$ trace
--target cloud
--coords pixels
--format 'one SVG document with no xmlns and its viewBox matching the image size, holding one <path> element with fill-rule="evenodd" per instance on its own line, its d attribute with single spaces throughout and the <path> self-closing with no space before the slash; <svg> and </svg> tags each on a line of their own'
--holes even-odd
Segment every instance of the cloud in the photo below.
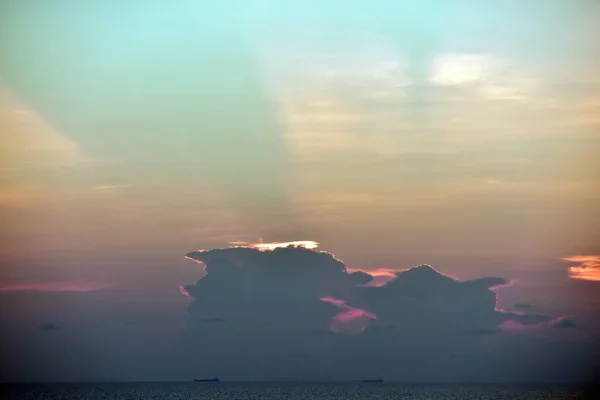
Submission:
<svg viewBox="0 0 600 400">
<path fill-rule="evenodd" d="M 355 285 L 365 285 L 369 284 L 374 281 L 374 276 L 369 273 L 366 272 L 361 270 L 357 270 L 352 272 L 348 270 L 350 277 Z"/>
<path fill-rule="evenodd" d="M 338 333 L 358 334 L 363 332 L 368 326 L 371 320 L 377 319 L 377 316 L 362 309 L 353 307 L 346 304 L 346 302 L 341 300 L 330 297 L 324 297 L 319 300 L 336 305 L 341 311 L 332 318 L 330 325 L 331 331 Z"/>
<path fill-rule="evenodd" d="M 380 286 L 384 285 L 391 280 L 396 278 L 396 274 L 398 273 L 398 269 L 384 268 L 371 269 L 367 271 L 369 272 L 358 269 L 347 268 L 349 273 L 353 274 L 357 274 L 357 280 L 360 276 L 363 281 L 365 281 L 361 284 L 371 286 Z M 358 281 L 357 284 L 360 284 Z"/>
<path fill-rule="evenodd" d="M 577 327 L 577 324 L 570 320 L 565 317 L 559 317 L 549 322 L 548 325 L 553 328 L 558 329 L 564 329 L 573 328 Z"/>
<path fill-rule="evenodd" d="M 508 320 L 501 323 L 500 328 L 503 332 L 518 333 L 530 333 L 538 330 L 542 328 L 542 325 L 538 324 L 527 325 L 515 320 Z"/>
<path fill-rule="evenodd" d="M 54 331 L 59 330 L 59 328 L 56 324 L 48 322 L 48 323 L 41 324 L 39 328 L 43 330 L 50 331 Z"/>
<path fill-rule="evenodd" d="M 350 359 L 379 360 L 386 357 L 394 357 L 407 368 L 410 363 L 429 363 L 457 352 L 472 351 L 484 337 L 495 340 L 512 336 L 505 334 L 522 327 L 529 331 L 551 328 L 552 316 L 508 312 L 497 307 L 497 288 L 510 283 L 499 277 L 488 277 L 467 281 L 447 276 L 427 264 L 404 270 L 397 270 L 387 282 L 376 286 L 368 285 L 374 277 L 367 271 L 349 270 L 342 261 L 330 253 L 295 245 L 262 247 L 235 247 L 191 252 L 186 257 L 201 264 L 206 274 L 194 284 L 181 287 L 193 300 L 188 307 L 188 320 L 180 341 L 191 364 L 205 360 L 211 360 L 207 369 L 211 375 L 225 373 L 248 377 L 248 367 L 259 377 L 273 371 L 290 371 L 295 368 L 307 368 L 293 373 L 313 376 L 319 370 L 331 368 Z M 302 353 L 302 362 L 290 363 L 284 361 L 297 356 Z M 343 370 L 364 368 L 344 365 Z M 388 276 L 394 268 L 383 268 Z M 408 377 L 417 372 L 405 371 Z"/>
<path fill-rule="evenodd" d="M 373 311 L 381 321 L 402 326 L 415 332 L 430 329 L 451 334 L 458 332 L 479 332 L 496 330 L 504 321 L 515 321 L 524 325 L 536 324 L 550 320 L 548 316 L 536 314 L 510 313 L 497 307 L 497 288 L 510 284 L 505 279 L 497 277 L 489 277 L 466 281 L 462 281 L 445 275 L 428 265 L 422 265 L 396 273 L 396 278 L 379 287 L 365 287 L 356 289 L 355 299 L 360 306 Z"/>
<path fill-rule="evenodd" d="M 503 331 L 514 333 L 530 333 L 538 331 L 545 330 L 549 328 L 554 329 L 565 329 L 576 328 L 577 324 L 563 316 L 562 317 L 552 318 L 536 315 L 527 315 L 523 314 L 520 318 L 512 319 L 504 321 L 499 327 Z"/>
<path fill-rule="evenodd" d="M 568 267 L 569 277 L 573 279 L 593 281 L 600 281 L 600 255 L 574 255 L 572 256 L 565 257 L 561 259 L 574 264 Z"/>
<path fill-rule="evenodd" d="M 102 283 L 79 281 L 67 281 L 65 282 L 55 282 L 33 283 L 14 283 L 0 284 L 0 292 L 19 292 L 26 291 L 49 292 L 90 292 L 104 289 L 112 285 Z"/>
<path fill-rule="evenodd" d="M 445 275 L 428 265 L 422 265 L 395 273 L 387 282 L 376 286 L 370 284 L 375 276 L 365 271 L 348 269 L 343 262 L 330 253 L 313 250 L 317 242 L 300 242 L 251 244 L 245 247 L 238 241 L 233 248 L 195 251 L 185 256 L 204 265 L 206 275 L 195 284 L 180 287 L 181 293 L 195 299 L 189 309 L 190 321 L 219 317 L 232 321 L 240 319 L 262 319 L 273 325 L 282 324 L 295 325 L 298 330 L 330 328 L 337 333 L 362 333 L 374 319 L 383 324 L 403 326 L 407 329 L 441 329 L 458 332 L 496 329 L 501 323 L 512 320 L 524 325 L 532 325 L 548 322 L 551 318 L 544 315 L 507 312 L 498 308 L 496 288 L 509 284 L 504 278 L 488 277 L 467 281 L 462 281 Z M 384 269 L 388 276 L 393 269 Z M 317 326 L 325 321 L 327 325 Z"/>
<path fill-rule="evenodd" d="M 277 326 L 295 327 L 300 330 L 326 326 L 328 322 L 337 312 L 338 306 L 322 302 L 320 297 L 336 297 L 352 290 L 357 281 L 366 282 L 363 274 L 348 274 L 344 264 L 329 253 L 313 251 L 305 247 L 291 245 L 287 247 L 274 246 L 272 250 L 255 246 L 192 252 L 187 257 L 205 264 L 206 275 L 194 285 L 183 286 L 182 290 L 188 293 L 194 300 L 188 310 L 190 321 L 198 321 L 208 318 L 222 318 L 228 321 L 247 321 L 251 323 L 262 321 Z"/>
<path fill-rule="evenodd" d="M 451 53 L 438 56 L 433 63 L 433 72 L 430 78 L 431 84 L 446 86 L 471 87 L 481 96 L 491 100 L 516 100 L 526 98 L 534 83 L 533 78 L 525 77 L 520 73 L 506 60 L 501 59 L 493 55 L 472 53 L 456 54 Z"/>
</svg>

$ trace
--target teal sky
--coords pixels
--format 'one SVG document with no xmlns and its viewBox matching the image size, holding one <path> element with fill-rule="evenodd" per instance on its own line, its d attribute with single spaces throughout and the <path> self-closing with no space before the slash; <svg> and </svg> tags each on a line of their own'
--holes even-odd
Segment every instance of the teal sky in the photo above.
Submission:
<svg viewBox="0 0 600 400">
<path fill-rule="evenodd" d="M 5 263 L 29 265 L 6 273 L 35 277 L 31 264 L 74 265 L 83 276 L 91 272 L 82 259 L 128 263 L 134 259 L 154 256 L 168 261 L 195 248 L 222 246 L 231 241 L 317 240 L 356 268 L 402 267 L 422 262 L 443 263 L 456 272 L 470 274 L 490 263 L 512 269 L 547 266 L 563 257 L 598 252 L 598 137 L 600 98 L 599 4 L 594 1 L 505 1 L 501 3 L 432 0 L 419 2 L 378 1 L 368 2 L 223 2 L 206 5 L 197 2 L 149 5 L 96 2 L 2 2 L 0 42 L 2 180 L 0 202 L 8 223 L 1 227 Z"/>
</svg>

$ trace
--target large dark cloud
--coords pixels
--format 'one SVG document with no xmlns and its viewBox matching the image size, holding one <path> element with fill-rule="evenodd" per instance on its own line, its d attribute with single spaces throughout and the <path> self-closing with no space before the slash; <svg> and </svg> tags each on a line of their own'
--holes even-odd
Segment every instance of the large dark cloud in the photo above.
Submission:
<svg viewBox="0 0 600 400">
<path fill-rule="evenodd" d="M 406 379 L 449 380 L 450 359 L 470 355 L 482 341 L 511 336 L 513 332 L 504 326 L 530 326 L 551 328 L 552 317 L 536 314 L 512 313 L 497 308 L 495 288 L 508 283 L 502 278 L 492 277 L 463 281 L 446 276 L 426 264 L 400 272 L 386 284 L 379 286 L 364 285 L 373 279 L 367 272 L 349 272 L 343 262 L 329 253 L 292 246 L 265 251 L 254 248 L 234 248 L 192 252 L 186 257 L 204 263 L 206 275 L 195 284 L 183 287 L 193 300 L 188 309 L 189 319 L 181 341 L 186 355 L 194 366 L 195 373 L 209 375 L 220 374 L 248 379 L 309 377 L 313 378 L 356 377 L 371 373 L 387 376 L 400 374 Z M 216 325 L 206 321 L 222 321 Z"/>
<path fill-rule="evenodd" d="M 210 319 L 221 318 L 229 324 L 242 325 L 246 330 L 255 325 L 270 326 L 274 329 L 285 327 L 299 331 L 307 331 L 327 326 L 328 322 L 338 309 L 337 305 L 320 301 L 321 296 L 340 296 L 353 290 L 357 282 L 365 282 L 364 274 L 347 274 L 345 265 L 328 253 L 316 252 L 303 248 L 279 248 L 273 251 L 260 251 L 256 249 L 239 247 L 228 249 L 189 253 L 188 257 L 203 262 L 206 266 L 206 275 L 194 285 L 188 285 L 183 288 L 195 299 L 188 309 L 191 325 Z"/>
<path fill-rule="evenodd" d="M 496 308 L 496 292 L 491 289 L 508 283 L 502 278 L 489 277 L 468 281 L 462 281 L 446 276 L 427 265 L 422 265 L 397 273 L 396 277 L 382 286 L 364 286 L 374 278 L 365 271 L 349 272 L 343 262 L 329 253 L 293 246 L 266 251 L 243 247 L 193 252 L 186 256 L 206 264 L 206 276 L 193 285 L 183 287 L 195 300 L 189 308 L 190 323 L 218 317 L 233 322 L 243 320 L 251 321 L 260 319 L 273 324 L 293 324 L 298 329 L 317 329 L 340 314 L 354 310 L 362 310 L 375 316 L 369 320 L 382 324 L 398 325 L 408 329 L 492 330 L 505 321 L 514 320 L 526 325 L 549 321 L 550 317 L 542 315 L 505 312 Z M 357 311 L 347 317 L 348 323 L 365 315 Z"/>
</svg>

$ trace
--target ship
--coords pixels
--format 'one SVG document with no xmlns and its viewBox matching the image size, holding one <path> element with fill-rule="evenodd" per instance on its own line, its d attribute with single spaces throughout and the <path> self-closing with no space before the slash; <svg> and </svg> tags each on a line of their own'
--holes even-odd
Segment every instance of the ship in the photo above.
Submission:
<svg viewBox="0 0 600 400">
<path fill-rule="evenodd" d="M 362 380 L 359 382 L 364 383 L 383 383 L 383 379 L 379 378 L 380 379 L 370 379 Z"/>
<path fill-rule="evenodd" d="M 194 382 L 201 383 L 219 382 L 220 382 L 219 378 L 217 377 L 213 378 L 207 379 L 194 379 Z"/>
</svg>

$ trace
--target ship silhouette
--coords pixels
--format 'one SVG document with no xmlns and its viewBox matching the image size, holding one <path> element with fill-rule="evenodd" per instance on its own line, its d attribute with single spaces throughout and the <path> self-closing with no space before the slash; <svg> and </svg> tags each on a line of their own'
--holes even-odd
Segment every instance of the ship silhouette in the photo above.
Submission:
<svg viewBox="0 0 600 400">
<path fill-rule="evenodd" d="M 211 382 L 220 382 L 219 378 L 217 377 L 213 378 L 207 379 L 194 379 L 194 382 L 201 382 L 199 383 L 206 382 L 204 383 Z"/>
</svg>

